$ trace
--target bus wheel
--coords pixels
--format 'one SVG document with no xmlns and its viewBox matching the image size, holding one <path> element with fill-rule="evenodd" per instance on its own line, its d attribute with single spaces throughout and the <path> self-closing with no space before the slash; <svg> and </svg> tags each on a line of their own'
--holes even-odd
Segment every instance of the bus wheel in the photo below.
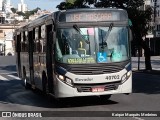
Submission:
<svg viewBox="0 0 160 120">
<path fill-rule="evenodd" d="M 27 81 L 26 76 L 24 79 L 24 83 L 25 89 L 30 89 L 31 87 L 31 86 Z"/>
<path fill-rule="evenodd" d="M 31 86 L 27 81 L 25 68 L 23 68 L 23 77 L 24 85 L 25 89 L 30 89 L 31 87 Z"/>
<path fill-rule="evenodd" d="M 103 95 L 99 97 L 101 98 L 100 99 L 104 102 L 105 102 L 110 99 L 111 95 Z"/>
<path fill-rule="evenodd" d="M 42 80 L 43 93 L 46 94 L 50 93 L 49 92 L 48 88 L 47 79 L 46 75 L 43 75 Z"/>
</svg>

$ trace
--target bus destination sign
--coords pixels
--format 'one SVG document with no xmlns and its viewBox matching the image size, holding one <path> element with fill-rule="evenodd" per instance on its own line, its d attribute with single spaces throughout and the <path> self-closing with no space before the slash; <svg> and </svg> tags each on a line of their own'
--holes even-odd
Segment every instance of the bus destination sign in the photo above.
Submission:
<svg viewBox="0 0 160 120">
<path fill-rule="evenodd" d="M 120 13 L 118 12 L 82 12 L 78 13 L 67 13 L 66 16 L 66 22 L 83 22 L 98 21 L 113 21 L 113 20 L 115 21 L 120 20 Z"/>
</svg>

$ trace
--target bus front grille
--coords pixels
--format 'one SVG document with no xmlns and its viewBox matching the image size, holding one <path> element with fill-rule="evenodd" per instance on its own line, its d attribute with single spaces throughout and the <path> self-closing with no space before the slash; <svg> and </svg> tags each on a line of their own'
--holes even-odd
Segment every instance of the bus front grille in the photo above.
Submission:
<svg viewBox="0 0 160 120">
<path fill-rule="evenodd" d="M 128 60 L 126 61 L 125 61 L 117 63 L 109 63 L 93 64 L 66 64 L 56 63 L 58 67 L 59 66 L 60 66 L 64 68 L 64 70 L 65 68 L 67 72 L 70 72 L 77 75 L 95 75 L 104 74 L 115 73 L 120 71 L 124 69 L 126 65 L 131 61 Z"/>
<path fill-rule="evenodd" d="M 122 68 L 124 67 L 116 66 L 112 66 L 106 65 L 108 66 L 87 66 L 81 67 L 83 66 L 72 67 L 69 71 L 69 72 L 79 75 L 90 75 L 105 74 L 118 72 L 124 69 Z"/>
<path fill-rule="evenodd" d="M 92 88 L 100 88 L 98 87 L 104 88 L 104 91 L 116 90 L 118 87 L 120 83 L 120 80 L 119 82 L 109 83 L 94 84 L 84 84 L 86 85 L 80 84 L 76 84 L 74 85 L 77 89 L 78 92 L 92 92 Z"/>
</svg>

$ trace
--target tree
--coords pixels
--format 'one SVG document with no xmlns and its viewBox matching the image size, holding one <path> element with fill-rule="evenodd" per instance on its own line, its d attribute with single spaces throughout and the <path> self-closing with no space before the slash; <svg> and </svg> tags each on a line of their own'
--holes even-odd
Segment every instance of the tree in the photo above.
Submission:
<svg viewBox="0 0 160 120">
<path fill-rule="evenodd" d="M 30 11 L 26 11 L 24 14 L 24 18 L 27 19 L 29 19 L 29 16 L 34 15 L 34 12 L 35 14 L 38 10 L 42 10 L 38 7 Z"/>
<path fill-rule="evenodd" d="M 60 10 L 72 9 L 77 8 L 90 8 L 89 4 L 90 5 L 91 5 L 95 3 L 96 3 L 97 0 L 66 0 L 69 2 L 62 2 L 58 5 L 57 5 L 56 9 L 57 8 Z"/>
<path fill-rule="evenodd" d="M 17 9 L 15 8 L 11 8 L 11 11 L 14 13 L 18 12 L 17 11 Z"/>
<path fill-rule="evenodd" d="M 19 15 L 24 16 L 25 19 L 29 19 L 29 16 L 34 15 L 34 12 L 35 14 L 38 10 L 42 10 L 38 7 L 30 11 L 27 11 L 24 13 L 20 11 L 16 11 L 18 10 L 15 8 L 11 8 L 11 10 L 13 13 L 17 13 Z"/>
<path fill-rule="evenodd" d="M 151 16 L 153 12 L 152 8 L 150 7 L 148 7 L 145 11 L 144 9 L 140 9 L 143 5 L 144 7 L 144 0 L 75 0 L 75 2 L 68 7 L 68 3 L 67 2 L 63 2 L 63 4 L 59 3 L 61 4 L 57 7 L 60 11 L 62 7 L 63 9 L 83 8 L 86 8 L 91 6 L 89 5 L 93 5 L 96 7 L 105 7 L 103 8 L 112 7 L 121 8 L 127 10 L 129 17 L 131 20 L 133 25 L 132 29 L 134 34 L 134 41 L 136 44 L 144 49 L 145 61 L 146 70 L 152 70 L 150 58 L 150 50 L 147 46 L 145 42 L 142 38 L 142 37 L 146 35 L 148 30 L 149 30 L 149 24 L 151 21 Z"/>
<path fill-rule="evenodd" d="M 21 16 L 25 16 L 26 15 L 22 12 L 20 11 L 16 13 Z"/>
</svg>

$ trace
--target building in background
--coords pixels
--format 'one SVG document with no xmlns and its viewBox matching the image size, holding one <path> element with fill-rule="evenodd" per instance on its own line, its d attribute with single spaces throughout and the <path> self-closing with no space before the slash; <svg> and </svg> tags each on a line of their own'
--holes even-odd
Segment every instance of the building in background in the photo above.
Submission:
<svg viewBox="0 0 160 120">
<path fill-rule="evenodd" d="M 29 21 L 35 20 L 36 19 L 41 16 L 49 14 L 51 14 L 51 12 L 46 10 L 38 10 L 36 14 L 35 12 L 34 15 L 29 16 Z"/>
<path fill-rule="evenodd" d="M 16 27 L 18 26 L 14 26 L 11 24 L 1 24 L 0 27 L 0 55 L 14 55 L 14 48 L 13 44 L 14 46 L 13 41 L 13 34 L 15 27 Z"/>
<path fill-rule="evenodd" d="M 4 6 L 5 12 L 8 13 L 12 13 L 11 8 L 13 8 L 12 4 L 11 6 L 11 1 L 10 0 L 6 0 L 6 4 Z"/>
<path fill-rule="evenodd" d="M 14 55 L 14 51 L 13 47 L 14 49 L 13 42 L 13 34 L 14 30 L 17 26 L 14 21 L 15 21 L 15 17 L 14 13 L 12 13 L 11 9 L 13 6 L 11 4 L 10 0 L 0 0 L 0 55 Z"/>
<path fill-rule="evenodd" d="M 0 0 L 0 11 L 2 11 L 2 6 L 3 0 Z"/>
<path fill-rule="evenodd" d="M 24 0 L 21 0 L 21 3 L 18 4 L 18 11 L 25 13 L 28 9 L 27 6 L 28 5 L 24 3 Z"/>
</svg>

